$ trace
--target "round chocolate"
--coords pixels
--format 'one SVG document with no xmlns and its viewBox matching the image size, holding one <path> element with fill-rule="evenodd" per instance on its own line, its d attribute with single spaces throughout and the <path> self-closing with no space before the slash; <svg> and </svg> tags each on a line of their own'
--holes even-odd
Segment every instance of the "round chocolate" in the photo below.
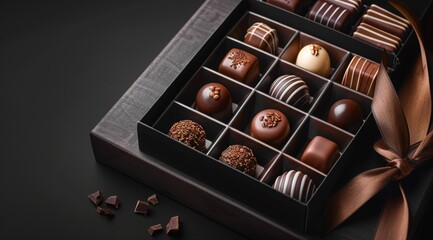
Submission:
<svg viewBox="0 0 433 240">
<path fill-rule="evenodd" d="M 319 45 L 315 44 L 310 44 L 303 47 L 297 55 L 296 64 L 301 67 L 319 75 L 326 77 L 330 74 L 331 66 L 331 61 L 328 53 L 325 48 Z"/>
<path fill-rule="evenodd" d="M 257 166 L 257 161 L 251 149 L 245 146 L 241 145 L 231 145 L 223 151 L 219 159 L 221 161 L 236 169 L 237 169 L 251 176 L 255 176 L 256 164 Z"/>
<path fill-rule="evenodd" d="M 311 102 L 313 98 L 309 95 L 309 88 L 305 82 L 300 78 L 294 75 L 282 75 L 275 80 L 270 87 L 269 94 L 273 97 L 293 106 L 300 107 Z"/>
<path fill-rule="evenodd" d="M 257 113 L 251 122 L 250 129 L 250 135 L 255 138 L 269 144 L 273 146 L 281 146 L 285 141 L 289 135 L 290 131 L 290 124 L 286 116 L 281 112 L 277 110 L 273 109 L 266 109 L 258 113 Z"/>
<path fill-rule="evenodd" d="M 278 49 L 278 43 L 279 41 L 276 30 L 261 22 L 256 22 L 248 29 L 246 34 L 244 37 L 244 42 L 248 44 L 268 52 L 272 54 L 276 54 Z"/>
<path fill-rule="evenodd" d="M 202 112 L 210 116 L 220 120 L 227 120 L 231 116 L 232 112 L 232 100 L 231 95 L 227 88 L 220 84 L 216 83 L 209 83 L 202 86 L 198 92 L 197 92 L 195 100 L 195 105 L 198 111 Z"/>
<path fill-rule="evenodd" d="M 333 104 L 330 109 L 328 113 L 328 117 L 327 121 L 332 124 L 348 131 L 355 132 L 362 125 L 363 121 L 363 112 L 361 107 L 356 101 L 349 99 L 341 99 Z"/>
<path fill-rule="evenodd" d="M 276 179 L 273 185 L 273 188 L 283 193 L 288 196 L 298 200 L 305 203 L 310 199 L 314 192 L 316 187 L 313 181 L 308 175 L 299 171 L 291 170 L 286 172 L 280 176 L 276 178 Z"/>
<path fill-rule="evenodd" d="M 193 148 L 203 152 L 207 149 L 205 145 L 206 141 L 206 134 L 202 126 L 194 121 L 188 120 L 181 120 L 181 121 L 174 123 L 170 129 L 168 133 L 169 136 L 178 141 L 182 142 L 187 145 Z"/>
</svg>

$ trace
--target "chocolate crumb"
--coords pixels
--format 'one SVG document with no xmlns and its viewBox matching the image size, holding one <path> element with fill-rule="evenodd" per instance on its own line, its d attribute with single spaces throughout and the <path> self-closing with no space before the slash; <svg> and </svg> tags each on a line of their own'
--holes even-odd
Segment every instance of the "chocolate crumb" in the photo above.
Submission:
<svg viewBox="0 0 433 240">
<path fill-rule="evenodd" d="M 155 224 L 157 225 L 153 225 L 148 228 L 148 232 L 152 237 L 155 233 L 156 234 L 162 231 L 163 229 L 161 224 Z"/>
<path fill-rule="evenodd" d="M 151 195 L 148 199 L 147 199 L 149 203 L 150 203 L 154 206 L 158 204 L 159 202 L 159 201 L 156 194 Z"/>
<path fill-rule="evenodd" d="M 116 195 L 108 197 L 105 201 L 106 204 L 113 206 L 118 209 L 120 204 L 120 201 L 118 196 Z"/>
<path fill-rule="evenodd" d="M 88 197 L 96 206 L 100 205 L 102 203 L 103 199 L 102 193 L 100 191 L 96 191 L 96 192 L 89 194 Z"/>
<path fill-rule="evenodd" d="M 97 206 L 96 210 L 99 214 L 111 217 L 115 215 L 112 211 L 106 208 L 101 207 Z"/>
<path fill-rule="evenodd" d="M 149 203 L 145 201 L 139 200 L 138 200 L 134 210 L 134 213 L 147 215 L 149 206 Z"/>
<path fill-rule="evenodd" d="M 174 216 L 173 215 L 166 226 L 166 234 L 172 234 L 178 232 L 180 227 L 180 223 L 179 216 Z"/>
</svg>

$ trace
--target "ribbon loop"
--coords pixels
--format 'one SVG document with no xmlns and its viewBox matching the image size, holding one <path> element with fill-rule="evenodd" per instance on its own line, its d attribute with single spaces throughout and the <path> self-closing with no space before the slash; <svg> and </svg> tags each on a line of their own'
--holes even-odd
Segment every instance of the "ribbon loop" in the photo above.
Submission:
<svg viewBox="0 0 433 240">
<path fill-rule="evenodd" d="M 396 168 L 399 169 L 400 172 L 401 173 L 396 176 L 396 180 L 398 181 L 408 176 L 413 170 L 414 169 L 413 166 L 408 158 L 397 158 L 388 162 L 387 166 L 391 166 Z"/>
</svg>

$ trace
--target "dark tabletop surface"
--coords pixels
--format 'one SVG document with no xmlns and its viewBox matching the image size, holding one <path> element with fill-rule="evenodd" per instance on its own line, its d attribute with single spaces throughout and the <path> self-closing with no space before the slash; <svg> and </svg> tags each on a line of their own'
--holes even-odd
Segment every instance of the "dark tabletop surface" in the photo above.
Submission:
<svg viewBox="0 0 433 240">
<path fill-rule="evenodd" d="M 180 1 L 173 0 L 157 1 L 57 1 L 0 3 L 0 95 L 1 99 L 0 188 L 0 239 L 153 239 L 147 233 L 147 227 L 160 222 L 164 227 L 171 216 L 180 215 L 183 225 L 183 238 L 194 239 L 244 239 L 237 234 L 173 200 L 160 195 L 160 205 L 151 208 L 150 216 L 140 216 L 132 213 L 137 199 L 145 199 L 157 191 L 95 161 L 90 143 L 89 132 L 108 111 L 157 55 L 204 1 L 200 0 Z M 119 194 L 122 204 L 119 210 L 114 210 L 116 217 L 109 219 L 98 214 L 86 195 L 97 190 L 102 191 L 105 196 Z M 421 236 L 431 233 L 433 219 L 430 214 L 421 231 Z M 170 239 L 164 234 L 159 234 L 155 239 Z"/>
</svg>

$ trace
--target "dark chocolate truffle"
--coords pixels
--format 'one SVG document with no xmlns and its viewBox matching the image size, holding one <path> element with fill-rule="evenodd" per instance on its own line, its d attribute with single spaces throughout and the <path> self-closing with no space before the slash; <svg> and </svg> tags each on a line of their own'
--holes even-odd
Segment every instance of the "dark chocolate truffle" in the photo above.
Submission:
<svg viewBox="0 0 433 240">
<path fill-rule="evenodd" d="M 363 112 L 361 107 L 356 101 L 349 99 L 341 99 L 333 104 L 328 112 L 328 116 L 327 121 L 332 124 L 348 131 L 355 132 L 362 125 L 363 121 Z"/>
<path fill-rule="evenodd" d="M 315 44 L 310 44 L 303 47 L 297 55 L 296 64 L 297 65 L 309 71 L 324 77 L 328 77 L 330 73 L 331 69 L 331 61 L 328 53 L 325 48 L 319 45 Z"/>
<path fill-rule="evenodd" d="M 236 48 L 232 48 L 223 59 L 220 64 L 218 70 L 221 73 L 246 84 L 250 84 L 258 79 L 260 73 L 259 66 L 259 61 L 257 57 L 251 54 Z"/>
<path fill-rule="evenodd" d="M 311 3 L 311 0 L 289 0 L 291 1 L 285 0 L 267 0 L 266 2 L 273 5 L 284 9 L 291 12 L 300 13 Z"/>
<path fill-rule="evenodd" d="M 227 120 L 230 116 L 232 112 L 232 100 L 231 95 L 227 88 L 220 84 L 216 83 L 209 83 L 202 86 L 198 92 L 197 92 L 195 100 L 195 105 L 197 110 L 217 119 L 222 120 Z"/>
<path fill-rule="evenodd" d="M 343 77 L 341 84 L 345 86 L 372 97 L 374 96 L 375 80 L 379 70 L 379 64 L 370 61 L 364 58 L 355 55 L 352 59 L 347 68 Z"/>
<path fill-rule="evenodd" d="M 205 144 L 206 140 L 206 134 L 202 126 L 194 121 L 188 120 L 182 120 L 173 124 L 168 133 L 170 137 L 187 145 L 193 148 L 203 152 L 206 150 Z"/>
<path fill-rule="evenodd" d="M 291 170 L 287 172 L 276 178 L 274 185 L 273 183 L 273 188 L 281 192 L 290 197 L 298 200 L 305 203 L 310 199 L 314 192 L 316 187 L 313 181 L 308 175 L 299 171 Z"/>
<path fill-rule="evenodd" d="M 219 159 L 221 161 L 236 169 L 241 171 L 251 176 L 254 176 L 256 168 L 257 162 L 256 158 L 253 153 L 251 149 L 245 146 L 241 145 L 231 145 L 223 151 Z"/>
<path fill-rule="evenodd" d="M 248 44 L 268 52 L 272 54 L 276 54 L 278 49 L 278 43 L 279 41 L 276 30 L 261 22 L 256 22 L 249 28 L 248 29 L 246 34 L 244 38 L 244 42 Z"/>
<path fill-rule="evenodd" d="M 251 122 L 250 129 L 250 135 L 255 138 L 276 147 L 281 146 L 285 141 L 289 135 L 290 131 L 290 124 L 286 116 L 281 112 L 277 110 L 273 109 L 266 109 L 258 113 L 257 113 Z"/>
<path fill-rule="evenodd" d="M 323 173 L 327 174 L 329 170 L 333 165 L 340 155 L 339 150 L 337 144 L 330 140 L 326 138 L 320 136 L 316 136 L 310 141 L 301 157 L 301 161 L 305 163 Z"/>
<path fill-rule="evenodd" d="M 340 31 L 344 31 L 350 24 L 351 12 L 346 9 L 330 3 L 318 0 L 314 5 L 310 11 L 308 15 L 309 19 L 336 30 Z"/>
<path fill-rule="evenodd" d="M 275 80 L 270 87 L 269 94 L 273 97 L 277 99 L 293 106 L 300 107 L 311 102 L 313 98 L 309 95 L 309 88 L 305 82 L 300 78 L 294 75 L 282 75 Z"/>
</svg>

